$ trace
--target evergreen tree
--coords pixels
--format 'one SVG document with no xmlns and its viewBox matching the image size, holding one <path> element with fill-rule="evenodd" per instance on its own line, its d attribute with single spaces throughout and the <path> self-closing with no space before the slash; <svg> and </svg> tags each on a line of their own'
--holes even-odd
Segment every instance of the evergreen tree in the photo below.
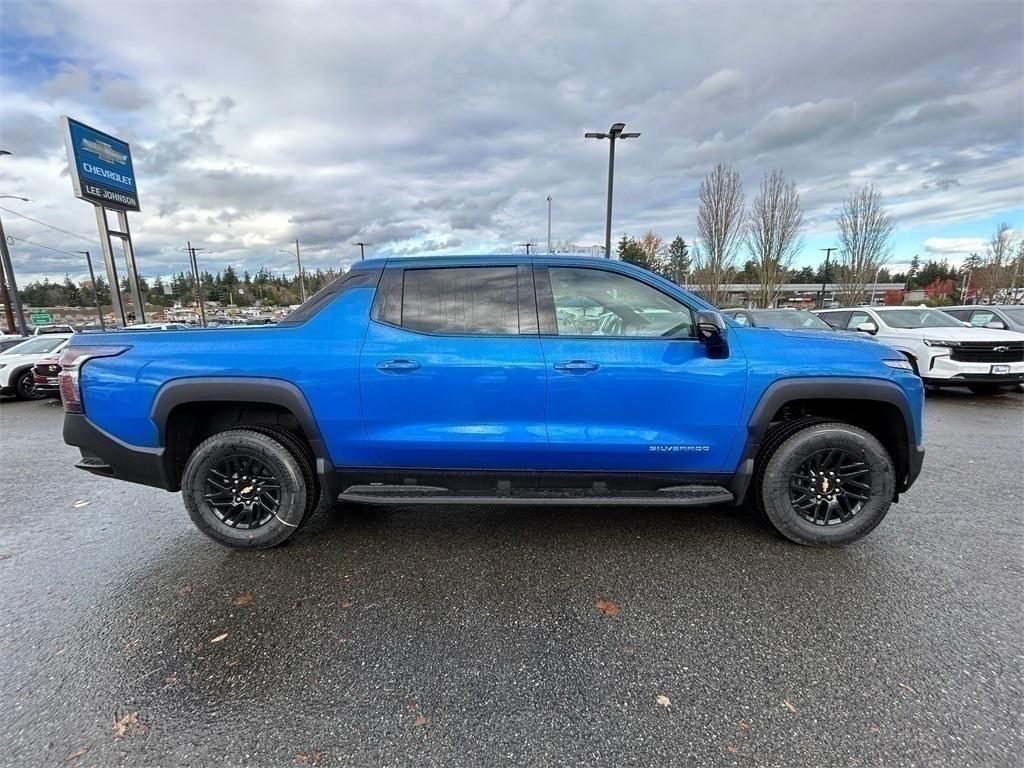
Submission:
<svg viewBox="0 0 1024 768">
<path fill-rule="evenodd" d="M 689 253 L 689 247 L 681 236 L 676 236 L 668 247 L 667 270 L 667 277 L 678 285 L 685 285 L 691 269 L 691 261 Z"/>
</svg>

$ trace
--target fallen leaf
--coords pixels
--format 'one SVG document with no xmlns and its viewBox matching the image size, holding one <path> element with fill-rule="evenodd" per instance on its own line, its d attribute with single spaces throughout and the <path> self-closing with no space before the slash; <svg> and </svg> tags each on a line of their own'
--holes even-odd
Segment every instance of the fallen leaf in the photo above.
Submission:
<svg viewBox="0 0 1024 768">
<path fill-rule="evenodd" d="M 909 685 L 902 683 L 898 683 L 899 686 L 912 693 L 916 693 L 915 689 Z"/>
<path fill-rule="evenodd" d="M 180 587 L 177 594 L 182 597 L 192 595 L 192 584 L 185 584 L 181 587 Z"/>
<path fill-rule="evenodd" d="M 319 763 L 322 753 L 319 751 L 308 753 L 300 753 L 296 754 L 296 761 L 303 764 L 315 765 Z"/>
<path fill-rule="evenodd" d="M 81 508 L 90 505 L 91 502 L 87 500 L 78 500 L 73 503 L 73 508 Z"/>
<path fill-rule="evenodd" d="M 352 607 L 352 603 L 349 601 L 343 601 L 341 604 L 341 608 L 344 609 L 348 609 Z"/>
<path fill-rule="evenodd" d="M 72 752 L 65 757 L 65 762 L 70 762 L 76 759 L 85 755 L 89 751 L 88 747 L 80 747 L 80 748 Z"/>
<path fill-rule="evenodd" d="M 878 724 L 872 723 L 870 727 L 871 732 L 874 733 L 880 733 L 881 729 L 881 728 Z"/>
<path fill-rule="evenodd" d="M 428 718 L 422 714 L 418 714 L 415 719 L 414 723 L 414 727 L 422 727 L 428 722 Z"/>
<path fill-rule="evenodd" d="M 785 708 L 794 714 L 797 714 L 798 710 L 788 699 L 784 699 L 783 702 Z"/>
<path fill-rule="evenodd" d="M 9 553 L 3 553 L 1 554 L 0 555 L 0 561 L 6 560 L 14 557 L 14 555 Z"/>
<path fill-rule="evenodd" d="M 728 742 L 725 746 L 725 751 L 731 753 L 736 753 L 738 750 L 736 746 Z"/>
<path fill-rule="evenodd" d="M 656 703 L 660 706 L 667 708 L 671 706 L 671 702 L 669 698 L 662 694 L 656 697 Z"/>
<path fill-rule="evenodd" d="M 127 712 L 120 717 L 115 719 L 114 727 L 115 735 L 119 738 L 123 737 L 133 730 L 137 730 L 143 733 L 148 731 L 149 727 L 140 720 L 138 712 Z"/>
<path fill-rule="evenodd" d="M 737 726 L 741 731 L 748 732 L 751 730 L 751 725 L 748 721 L 742 720 L 737 721 Z"/>
<path fill-rule="evenodd" d="M 614 617 L 618 615 L 620 610 L 617 604 L 610 600 L 603 598 L 598 598 L 596 602 L 596 608 L 604 615 L 610 617 Z"/>
<path fill-rule="evenodd" d="M 254 601 L 254 595 L 250 590 L 232 599 L 232 604 L 238 606 L 249 604 Z"/>
<path fill-rule="evenodd" d="M 409 698 L 407 701 L 407 708 L 410 710 L 416 710 L 418 707 L 418 701 L 414 698 Z"/>
<path fill-rule="evenodd" d="M 210 643 L 213 644 L 218 643 L 224 641 L 228 637 L 228 633 L 224 633 L 219 635 L 211 640 Z"/>
</svg>

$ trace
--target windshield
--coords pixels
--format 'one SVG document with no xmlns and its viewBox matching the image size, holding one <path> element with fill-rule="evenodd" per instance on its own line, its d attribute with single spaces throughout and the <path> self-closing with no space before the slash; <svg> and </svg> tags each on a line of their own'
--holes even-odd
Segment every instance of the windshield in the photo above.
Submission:
<svg viewBox="0 0 1024 768">
<path fill-rule="evenodd" d="M 884 323 L 892 328 L 907 329 L 945 327 L 964 327 L 961 322 L 937 310 L 926 308 L 903 309 L 884 311 L 878 313 Z"/>
<path fill-rule="evenodd" d="M 52 352 L 66 342 L 66 338 L 61 337 L 55 338 L 51 336 L 40 336 L 28 340 L 12 347 L 2 354 L 38 354 Z"/>
<path fill-rule="evenodd" d="M 790 329 L 814 329 L 831 331 L 832 329 L 827 323 L 811 313 L 796 310 L 760 311 L 750 311 L 756 325 L 762 327 Z"/>
<path fill-rule="evenodd" d="M 1019 324 L 1024 324 L 1024 307 L 1019 306 L 1017 307 L 1010 307 L 1002 308 L 1001 311 L 1012 321 Z"/>
</svg>

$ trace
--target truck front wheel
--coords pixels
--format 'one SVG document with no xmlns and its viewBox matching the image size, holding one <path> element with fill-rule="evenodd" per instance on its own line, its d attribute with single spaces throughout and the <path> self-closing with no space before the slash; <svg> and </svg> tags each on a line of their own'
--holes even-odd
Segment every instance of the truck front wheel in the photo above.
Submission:
<svg viewBox="0 0 1024 768">
<path fill-rule="evenodd" d="M 873 435 L 857 427 L 841 422 L 827 422 L 812 425 L 798 431 L 779 444 L 765 460 L 764 469 L 759 474 L 758 500 L 770 522 L 784 537 L 799 544 L 821 546 L 838 546 L 857 540 L 871 531 L 881 522 L 891 505 L 895 487 L 895 474 L 892 461 L 887 451 Z"/>
<path fill-rule="evenodd" d="M 202 442 L 193 452 L 186 465 L 181 484 L 183 499 L 190 518 L 202 532 L 219 543 L 238 548 L 268 548 L 282 543 L 293 535 L 306 519 L 308 494 L 313 490 L 308 488 L 303 465 L 284 442 L 270 435 L 243 429 L 220 432 Z"/>
</svg>

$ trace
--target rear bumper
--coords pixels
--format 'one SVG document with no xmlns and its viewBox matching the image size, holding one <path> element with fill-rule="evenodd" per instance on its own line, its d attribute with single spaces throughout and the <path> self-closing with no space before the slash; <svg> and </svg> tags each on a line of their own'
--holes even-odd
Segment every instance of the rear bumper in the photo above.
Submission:
<svg viewBox="0 0 1024 768">
<path fill-rule="evenodd" d="M 164 449 L 135 446 L 123 442 L 92 424 L 84 414 L 65 414 L 63 430 L 64 442 L 80 449 L 83 458 L 75 466 L 95 474 L 106 476 L 172 491 L 178 490 L 168 477 L 164 461 Z"/>
</svg>

